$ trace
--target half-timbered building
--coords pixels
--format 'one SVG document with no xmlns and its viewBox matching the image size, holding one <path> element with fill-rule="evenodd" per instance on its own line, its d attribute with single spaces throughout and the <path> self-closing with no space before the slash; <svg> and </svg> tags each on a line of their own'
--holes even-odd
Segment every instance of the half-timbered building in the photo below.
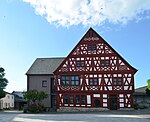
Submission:
<svg viewBox="0 0 150 122">
<path fill-rule="evenodd" d="M 48 98 L 43 101 L 44 105 L 49 108 L 54 110 L 61 111 L 97 111 L 105 109 L 111 110 L 124 109 L 132 109 L 133 107 L 134 78 L 134 74 L 138 71 L 133 67 L 112 48 L 100 35 L 91 28 L 88 31 L 70 53 L 66 58 L 40 58 L 36 59 L 26 74 L 27 74 L 27 90 L 35 89 L 44 91 L 48 93 Z"/>
<path fill-rule="evenodd" d="M 79 42 L 75 47 L 54 72 L 56 83 L 56 95 L 57 93 L 56 102 L 56 106 L 58 111 L 77 110 L 81 111 L 86 109 L 91 110 L 95 108 L 115 110 L 120 109 L 129 109 L 133 108 L 133 103 L 134 81 L 134 74 L 138 71 L 134 68 L 123 58 L 103 39 L 100 35 L 91 28 L 88 31 Z"/>
</svg>

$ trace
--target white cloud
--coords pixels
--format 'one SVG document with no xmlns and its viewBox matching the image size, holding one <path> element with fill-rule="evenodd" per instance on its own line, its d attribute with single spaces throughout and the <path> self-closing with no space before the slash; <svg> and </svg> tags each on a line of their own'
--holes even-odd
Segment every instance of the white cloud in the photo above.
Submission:
<svg viewBox="0 0 150 122">
<path fill-rule="evenodd" d="M 89 26 L 102 25 L 107 21 L 110 23 L 117 24 L 125 24 L 132 20 L 138 21 L 143 19 L 144 18 L 150 18 L 150 12 L 147 12 L 147 14 L 145 14 L 146 11 L 150 11 L 150 0 L 22 0 L 25 2 L 30 3 L 30 5 L 34 7 L 36 14 L 40 15 L 43 17 L 45 17 L 48 22 L 56 24 L 58 26 L 62 26 L 69 27 L 69 26 L 81 24 L 85 26 Z"/>
</svg>

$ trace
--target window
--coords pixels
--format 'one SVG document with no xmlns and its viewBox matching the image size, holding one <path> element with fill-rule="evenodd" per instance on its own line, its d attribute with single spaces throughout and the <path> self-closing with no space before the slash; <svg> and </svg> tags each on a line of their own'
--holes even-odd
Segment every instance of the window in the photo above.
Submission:
<svg viewBox="0 0 150 122">
<path fill-rule="evenodd" d="M 79 84 L 79 76 L 71 76 L 71 85 L 74 86 L 78 86 Z"/>
<path fill-rule="evenodd" d="M 62 76 L 61 79 L 61 84 L 64 86 L 78 86 L 79 84 L 79 76 L 75 75 L 71 75 L 73 76 Z"/>
<path fill-rule="evenodd" d="M 108 66 L 110 65 L 110 61 L 109 60 L 105 60 L 105 65 Z"/>
<path fill-rule="evenodd" d="M 74 96 L 72 95 L 70 95 L 70 104 L 73 104 L 74 102 Z"/>
<path fill-rule="evenodd" d="M 47 87 L 47 82 L 48 81 L 44 80 L 42 82 L 42 87 Z"/>
<path fill-rule="evenodd" d="M 68 104 L 68 95 L 64 95 L 64 104 Z"/>
<path fill-rule="evenodd" d="M 13 100 L 13 95 L 12 98 Z"/>
<path fill-rule="evenodd" d="M 81 95 L 81 104 L 84 105 L 86 104 L 86 96 L 85 95 Z"/>
<path fill-rule="evenodd" d="M 93 85 L 98 85 L 98 79 L 96 78 L 90 78 L 89 80 L 89 84 L 92 86 Z"/>
<path fill-rule="evenodd" d="M 91 51 L 96 50 L 96 45 L 88 45 L 88 50 Z"/>
<path fill-rule="evenodd" d="M 7 97 L 9 100 L 9 95 Z"/>
<path fill-rule="evenodd" d="M 108 60 L 101 60 L 101 65 L 102 67 L 107 66 L 111 65 L 110 64 L 110 61 Z"/>
<path fill-rule="evenodd" d="M 10 103 L 6 103 L 8 104 L 8 109 L 10 107 Z"/>
<path fill-rule="evenodd" d="M 76 104 L 80 104 L 80 95 L 76 95 Z"/>
<path fill-rule="evenodd" d="M 122 85 L 123 81 L 122 78 L 113 78 L 113 81 L 114 85 Z"/>
<path fill-rule="evenodd" d="M 84 61 L 77 61 L 76 64 L 77 67 L 84 67 Z"/>
</svg>

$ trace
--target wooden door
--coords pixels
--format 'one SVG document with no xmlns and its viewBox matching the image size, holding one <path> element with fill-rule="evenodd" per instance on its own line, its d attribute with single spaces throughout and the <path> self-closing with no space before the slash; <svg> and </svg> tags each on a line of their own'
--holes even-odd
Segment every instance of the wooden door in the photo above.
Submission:
<svg viewBox="0 0 150 122">
<path fill-rule="evenodd" d="M 110 97 L 110 110 L 117 110 L 117 95 L 115 94 L 111 94 Z"/>
</svg>

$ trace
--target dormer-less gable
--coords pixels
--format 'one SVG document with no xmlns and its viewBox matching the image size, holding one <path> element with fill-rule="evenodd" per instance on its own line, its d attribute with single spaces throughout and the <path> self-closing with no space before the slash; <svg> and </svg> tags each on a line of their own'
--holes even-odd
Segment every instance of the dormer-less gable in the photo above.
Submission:
<svg viewBox="0 0 150 122">
<path fill-rule="evenodd" d="M 134 68 L 113 49 L 100 35 L 91 28 L 87 31 L 87 32 L 75 47 L 71 52 L 60 65 L 55 71 L 54 74 L 60 74 L 58 73 L 65 74 L 69 73 L 73 74 L 77 72 L 83 72 L 81 73 L 88 72 L 103 72 L 122 71 L 128 71 L 134 73 L 138 70 Z"/>
</svg>

